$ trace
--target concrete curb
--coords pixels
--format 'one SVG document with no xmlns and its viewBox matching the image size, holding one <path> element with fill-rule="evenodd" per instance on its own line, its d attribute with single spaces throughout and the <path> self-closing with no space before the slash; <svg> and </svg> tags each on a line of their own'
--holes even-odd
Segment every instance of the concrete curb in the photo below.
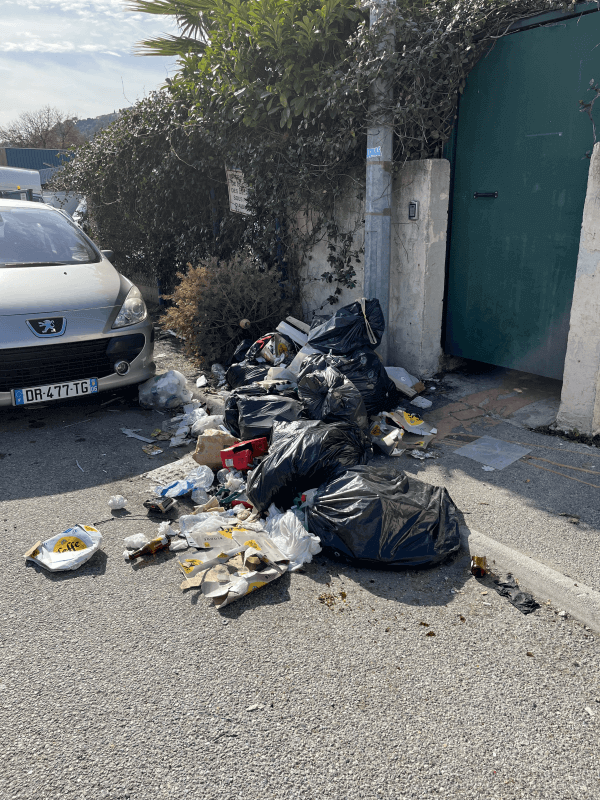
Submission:
<svg viewBox="0 0 600 800">
<path fill-rule="evenodd" d="M 486 536 L 465 526 L 461 526 L 461 546 L 471 555 L 486 556 L 491 568 L 495 564 L 513 575 L 523 587 L 530 591 L 540 601 L 551 600 L 553 604 L 564 610 L 596 632 L 600 634 L 600 593 L 578 581 L 573 580 L 535 560 Z"/>
</svg>

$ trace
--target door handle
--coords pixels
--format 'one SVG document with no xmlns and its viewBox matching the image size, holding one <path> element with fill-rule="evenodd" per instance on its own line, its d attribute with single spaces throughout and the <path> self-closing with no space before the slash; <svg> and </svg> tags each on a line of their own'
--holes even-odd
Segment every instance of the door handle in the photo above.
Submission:
<svg viewBox="0 0 600 800">
<path fill-rule="evenodd" d="M 473 198 L 496 198 L 498 197 L 498 193 L 497 191 L 495 192 L 475 192 L 473 196 L 475 197 Z"/>
</svg>

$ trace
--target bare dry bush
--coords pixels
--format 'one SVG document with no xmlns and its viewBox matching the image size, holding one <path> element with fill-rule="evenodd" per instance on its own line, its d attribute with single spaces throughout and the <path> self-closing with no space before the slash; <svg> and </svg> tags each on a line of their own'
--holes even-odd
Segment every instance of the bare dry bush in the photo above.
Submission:
<svg viewBox="0 0 600 800">
<path fill-rule="evenodd" d="M 179 283 L 172 295 L 164 296 L 175 304 L 167 310 L 161 321 L 164 326 L 186 337 L 186 350 L 204 364 L 220 361 L 227 363 L 239 342 L 244 338 L 256 339 L 270 331 L 287 315 L 294 311 L 296 293 L 283 278 L 278 268 L 262 268 L 251 256 L 236 254 L 230 261 L 220 261 L 216 258 L 203 259 L 195 268 L 188 264 L 187 273 L 178 273 Z M 247 330 L 239 326 L 241 320 L 249 320 L 251 324 Z"/>
</svg>

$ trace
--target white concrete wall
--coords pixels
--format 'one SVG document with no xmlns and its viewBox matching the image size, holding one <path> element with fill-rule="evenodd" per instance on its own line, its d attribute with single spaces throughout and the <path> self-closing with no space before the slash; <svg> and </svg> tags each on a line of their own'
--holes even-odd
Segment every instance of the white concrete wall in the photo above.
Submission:
<svg viewBox="0 0 600 800">
<path fill-rule="evenodd" d="M 446 241 L 449 194 L 450 166 L 447 160 L 429 159 L 408 162 L 394 179 L 392 203 L 392 242 L 390 276 L 388 366 L 404 366 L 408 371 L 420 377 L 431 375 L 440 370 L 442 318 L 445 275 Z M 364 272 L 363 263 L 355 265 L 357 286 L 353 289 L 343 289 L 339 303 L 331 307 L 326 300 L 337 286 L 323 281 L 321 274 L 329 270 L 327 243 L 324 239 L 313 247 L 301 271 L 302 304 L 305 321 L 310 322 L 313 312 L 332 313 L 338 308 L 364 296 L 363 284 Z M 336 218 L 341 229 L 355 232 L 355 248 L 362 247 L 364 240 L 364 202 L 357 199 L 357 186 L 353 184 L 335 210 Z M 413 200 L 419 201 L 419 220 L 408 221 L 408 203 Z"/>
<path fill-rule="evenodd" d="M 594 436 L 600 433 L 600 142 L 594 146 L 591 158 L 573 297 L 560 407 L 556 425 L 560 430 L 571 430 L 576 429 L 581 433 Z"/>
<path fill-rule="evenodd" d="M 392 207 L 392 256 L 390 288 L 388 359 L 391 365 L 402 366 L 419 377 L 430 376 L 439 371 L 443 353 L 441 344 L 450 176 L 450 163 L 443 158 L 407 162 L 394 181 Z M 408 215 L 410 201 L 419 202 L 419 219 L 410 221 Z"/>
<path fill-rule="evenodd" d="M 338 308 L 348 304 L 363 296 L 364 269 L 362 252 L 359 257 L 359 263 L 354 263 L 356 287 L 352 289 L 344 287 L 336 305 L 330 305 L 327 301 L 328 296 L 333 294 L 338 285 L 337 283 L 328 283 L 321 278 L 322 274 L 332 270 L 327 260 L 329 254 L 326 237 L 323 233 L 320 240 L 312 247 L 300 271 L 300 281 L 303 315 L 306 322 L 310 323 L 314 313 L 332 314 Z M 358 200 L 359 193 L 364 194 L 364 185 L 350 182 L 344 196 L 336 205 L 334 213 L 337 224 L 342 232 L 354 232 L 353 250 L 362 251 L 364 246 L 364 199 Z M 311 223 L 304 219 L 298 222 L 303 227 Z"/>
</svg>

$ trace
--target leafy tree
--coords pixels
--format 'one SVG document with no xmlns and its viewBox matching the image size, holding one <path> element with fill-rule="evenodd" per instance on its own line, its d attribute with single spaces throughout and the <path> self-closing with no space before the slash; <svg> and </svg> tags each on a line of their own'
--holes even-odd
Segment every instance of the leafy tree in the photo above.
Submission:
<svg viewBox="0 0 600 800">
<path fill-rule="evenodd" d="M 52 148 L 65 149 L 84 142 L 85 138 L 76 127 L 76 118 L 58 110 L 57 108 L 47 105 L 37 111 L 21 113 L 18 118 L 5 127 L 0 127 L 0 141 L 6 146 L 24 148 Z"/>
</svg>

